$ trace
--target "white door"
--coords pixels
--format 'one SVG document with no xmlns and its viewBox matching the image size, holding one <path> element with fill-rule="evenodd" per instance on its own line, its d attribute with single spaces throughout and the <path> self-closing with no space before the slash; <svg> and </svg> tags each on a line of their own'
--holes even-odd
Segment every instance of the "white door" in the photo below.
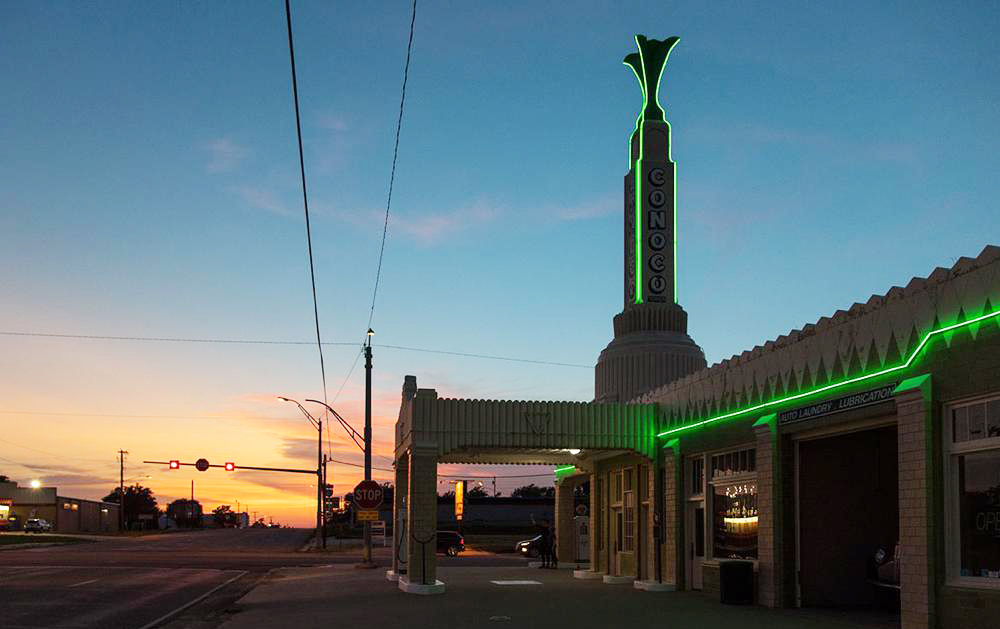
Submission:
<svg viewBox="0 0 1000 629">
<path fill-rule="evenodd" d="M 704 502 L 690 502 L 688 506 L 687 529 L 688 533 L 686 537 L 688 562 L 689 589 L 702 590 L 702 564 L 705 558 L 705 509 Z"/>
</svg>

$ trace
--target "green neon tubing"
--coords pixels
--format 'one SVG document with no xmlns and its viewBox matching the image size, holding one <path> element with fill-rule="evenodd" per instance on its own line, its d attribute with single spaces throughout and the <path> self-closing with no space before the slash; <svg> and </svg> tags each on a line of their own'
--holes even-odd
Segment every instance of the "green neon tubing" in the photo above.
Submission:
<svg viewBox="0 0 1000 629">
<path fill-rule="evenodd" d="M 576 465 L 567 465 L 569 466 L 565 466 L 557 467 L 555 469 L 555 473 L 563 472 L 564 471 L 576 469 Z"/>
<path fill-rule="evenodd" d="M 933 337 L 948 332 L 986 320 L 992 317 L 1000 317 L 1000 309 L 994 311 L 969 320 L 940 328 L 932 331 L 925 335 L 906 361 L 899 365 L 881 370 L 873 373 L 848 379 L 837 383 L 827 385 L 811 390 L 762 403 L 754 406 L 713 417 L 690 424 L 676 427 L 658 433 L 658 438 L 670 435 L 715 423 L 720 421 L 811 396 L 845 386 L 870 380 L 909 368 Z"/>
</svg>

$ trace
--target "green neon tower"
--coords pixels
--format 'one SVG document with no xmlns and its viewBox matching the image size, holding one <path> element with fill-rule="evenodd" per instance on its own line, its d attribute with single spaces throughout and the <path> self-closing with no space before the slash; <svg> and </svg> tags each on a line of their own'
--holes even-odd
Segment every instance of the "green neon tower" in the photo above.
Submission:
<svg viewBox="0 0 1000 629">
<path fill-rule="evenodd" d="M 595 399 L 599 402 L 626 402 L 652 389 L 704 368 L 706 364 L 703 351 L 687 334 L 687 314 L 679 304 L 677 293 L 676 167 L 671 155 L 671 129 L 660 101 L 663 73 L 669 54 L 680 38 L 674 36 L 660 42 L 638 34 L 635 39 L 639 51 L 625 57 L 624 62 L 634 72 L 642 90 L 643 104 L 629 141 L 629 170 L 624 179 L 624 310 L 614 317 L 614 338 L 600 355 L 595 370 Z"/>
</svg>

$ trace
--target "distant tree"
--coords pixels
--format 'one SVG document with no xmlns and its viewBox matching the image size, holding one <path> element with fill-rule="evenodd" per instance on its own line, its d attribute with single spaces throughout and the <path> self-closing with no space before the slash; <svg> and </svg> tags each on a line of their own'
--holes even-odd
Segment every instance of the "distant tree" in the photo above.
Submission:
<svg viewBox="0 0 1000 629">
<path fill-rule="evenodd" d="M 202 518 L 203 510 L 201 504 L 196 500 L 179 499 L 170 503 L 167 507 L 166 512 L 167 516 L 171 518 L 177 523 L 178 527 L 193 528 L 200 528 L 202 525 Z"/>
<path fill-rule="evenodd" d="M 231 510 L 230 505 L 221 505 L 213 509 L 213 518 L 216 525 L 220 527 L 228 527 L 236 525 L 237 514 Z"/>
<path fill-rule="evenodd" d="M 11 482 L 8 476 L 0 474 L 0 482 Z"/>
<path fill-rule="evenodd" d="M 483 487 L 477 486 L 468 491 L 466 495 L 469 498 L 486 498 L 490 496 Z"/>
<path fill-rule="evenodd" d="M 139 521 L 139 515 L 151 515 L 155 518 L 162 514 L 152 490 L 139 484 L 125 487 L 124 505 L 120 498 L 120 488 L 115 487 L 113 491 L 102 499 L 105 502 L 123 504 L 123 518 L 128 529 L 133 528 L 135 522 Z"/>
<path fill-rule="evenodd" d="M 531 484 L 514 489 L 510 496 L 517 498 L 545 498 L 554 497 L 555 487 L 542 487 L 536 486 L 533 482 Z"/>
<path fill-rule="evenodd" d="M 455 491 L 454 490 L 450 490 L 443 493 L 444 494 L 439 494 L 440 497 L 450 499 L 454 499 L 455 495 Z"/>
</svg>

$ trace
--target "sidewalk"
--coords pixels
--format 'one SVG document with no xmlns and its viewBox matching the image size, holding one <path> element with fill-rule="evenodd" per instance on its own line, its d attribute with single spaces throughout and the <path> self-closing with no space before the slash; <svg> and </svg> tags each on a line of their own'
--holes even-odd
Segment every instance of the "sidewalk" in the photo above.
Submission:
<svg viewBox="0 0 1000 629">
<path fill-rule="evenodd" d="M 356 570 L 349 566 L 338 565 L 318 568 L 294 568 L 275 570 L 269 578 L 231 607 L 234 613 L 222 627 L 226 629 L 272 629 L 277 625 L 305 629 L 344 626 L 366 627 L 404 621 L 408 629 L 458 629 L 489 626 L 548 629 L 591 627 L 637 627 L 656 626 L 757 629 L 837 629 L 898 626 L 891 617 L 867 616 L 798 610 L 768 610 L 760 607 L 721 605 L 716 598 L 694 592 L 648 593 L 623 585 L 612 586 L 595 581 L 573 579 L 571 571 L 509 567 L 471 568 L 459 567 L 439 568 L 439 579 L 447 584 L 447 593 L 436 596 L 406 595 L 384 577 L 384 570 Z"/>
</svg>

